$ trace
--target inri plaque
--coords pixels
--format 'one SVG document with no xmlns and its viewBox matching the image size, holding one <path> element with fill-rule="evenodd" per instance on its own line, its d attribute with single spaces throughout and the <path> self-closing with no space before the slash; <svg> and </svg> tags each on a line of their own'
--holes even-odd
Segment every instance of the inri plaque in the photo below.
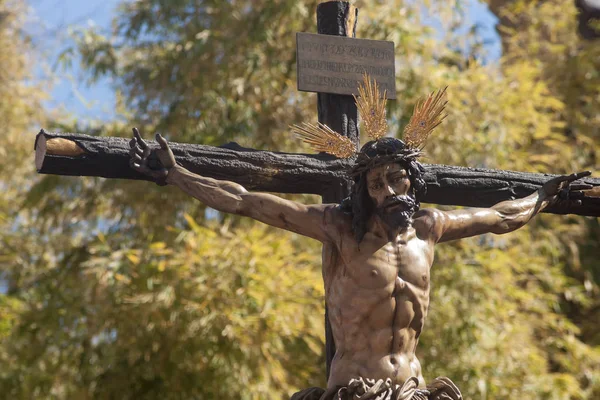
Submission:
<svg viewBox="0 0 600 400">
<path fill-rule="evenodd" d="M 339 36 L 305 33 L 297 33 L 297 50 L 298 90 L 305 91 L 350 95 L 358 93 L 358 85 L 362 80 L 365 72 L 377 81 L 382 92 L 387 90 L 387 98 L 396 99 L 394 43 L 390 41 L 383 41 L 351 38 Z"/>
</svg>

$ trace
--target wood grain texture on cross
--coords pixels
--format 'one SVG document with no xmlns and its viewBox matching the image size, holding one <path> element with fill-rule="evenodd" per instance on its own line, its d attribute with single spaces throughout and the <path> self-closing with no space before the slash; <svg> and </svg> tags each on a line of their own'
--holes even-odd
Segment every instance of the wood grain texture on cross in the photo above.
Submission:
<svg viewBox="0 0 600 400">
<path fill-rule="evenodd" d="M 286 193 L 309 193 L 323 195 L 330 192 L 331 183 L 345 179 L 345 172 L 353 161 L 340 159 L 324 154 L 298 154 L 253 150 L 231 143 L 218 147 L 202 145 L 170 143 L 178 162 L 192 172 L 218 179 L 227 179 L 238 183 L 250 190 Z M 101 137 L 78 134 L 57 134 L 41 131 L 36 138 L 36 169 L 43 174 L 78 176 L 93 176 L 119 179 L 150 180 L 150 178 L 129 168 L 129 138 Z M 435 204 L 476 207 L 489 207 L 501 201 L 527 196 L 539 188 L 542 184 L 556 175 L 518 172 L 431 164 L 424 164 L 426 170 L 424 178 L 429 188 L 423 202 Z M 600 202 L 583 199 L 582 205 L 558 206 L 549 207 L 543 212 L 559 214 L 570 214 L 600 217 Z M 595 187 L 586 193 L 600 200 L 600 179 L 588 177 L 581 180 Z"/>
</svg>

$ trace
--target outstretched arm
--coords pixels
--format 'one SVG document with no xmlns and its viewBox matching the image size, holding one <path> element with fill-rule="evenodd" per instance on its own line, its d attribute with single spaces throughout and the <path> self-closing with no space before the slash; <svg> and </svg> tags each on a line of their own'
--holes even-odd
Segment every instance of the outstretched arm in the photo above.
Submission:
<svg viewBox="0 0 600 400">
<path fill-rule="evenodd" d="M 155 178 L 159 184 L 173 184 L 188 194 L 199 200 L 206 205 L 219 211 L 251 217 L 264 223 L 298 233 L 324 242 L 329 240 L 328 226 L 325 222 L 324 214 L 328 205 L 306 205 L 281 198 L 270 194 L 249 192 L 242 186 L 237 183 L 205 177 L 191 172 L 183 167 L 176 164 L 174 156 L 165 139 L 157 133 L 156 140 L 160 145 L 160 149 L 151 150 L 134 127 L 134 137 L 130 143 L 131 167 L 142 173 L 149 175 Z"/>
<path fill-rule="evenodd" d="M 580 202 L 584 194 L 580 191 L 593 187 L 585 184 L 571 184 L 576 180 L 591 175 L 589 171 L 565 176 L 557 177 L 548 181 L 538 190 L 531 195 L 522 199 L 503 201 L 490 208 L 476 208 L 445 211 L 431 209 L 423 211 L 420 215 L 421 223 L 426 224 L 434 240 L 440 242 L 454 240 L 486 233 L 504 234 L 513 231 L 523 226 L 549 205 L 563 198 L 567 201 Z"/>
</svg>

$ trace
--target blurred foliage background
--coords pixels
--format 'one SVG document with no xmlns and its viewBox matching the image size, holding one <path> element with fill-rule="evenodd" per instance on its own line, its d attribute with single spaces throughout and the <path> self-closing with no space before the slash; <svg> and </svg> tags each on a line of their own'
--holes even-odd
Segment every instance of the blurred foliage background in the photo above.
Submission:
<svg viewBox="0 0 600 400">
<path fill-rule="evenodd" d="M 5 285 L 0 296 L 0 397 L 14 399 L 282 399 L 300 388 L 325 384 L 323 300 L 319 243 L 239 218 L 216 214 L 176 190 L 147 183 L 36 175 L 33 165 L 33 134 L 40 127 L 126 137 L 134 124 L 148 134 L 160 131 L 171 140 L 211 144 L 234 140 L 245 146 L 282 151 L 305 150 L 288 133 L 289 124 L 316 120 L 316 96 L 295 91 L 295 31 L 314 32 L 317 0 L 140 0 L 123 2 L 110 34 L 91 28 L 74 29 L 75 49 L 91 81 L 108 76 L 114 78 L 120 110 L 130 120 L 109 122 L 92 131 L 84 125 L 65 126 L 43 112 L 44 86 L 30 79 L 36 55 L 21 27 L 26 10 L 19 1 L 0 0 L 0 120 L 4 129 L 0 149 L 0 277 Z M 428 162 L 552 173 L 589 169 L 598 176 L 600 129 L 600 42 L 582 40 L 577 33 L 577 10 L 570 0 L 520 0 L 490 1 L 491 10 L 501 19 L 502 59 L 485 64 L 485 47 L 475 26 L 467 30 L 464 1 L 356 1 L 359 10 L 358 37 L 392 40 L 396 43 L 398 100 L 388 105 L 393 135 L 399 135 L 419 97 L 436 88 L 449 85 L 450 116 L 427 146 Z M 439 246 L 432 274 L 432 306 L 418 352 L 427 380 L 443 374 L 457 382 L 466 399 L 600 399 L 600 225 L 595 218 L 542 215 L 520 231 L 504 236 L 487 235 Z M 315 202 L 317 197 L 298 196 L 298 201 Z M 440 27 L 425 23 L 434 16 Z"/>
</svg>

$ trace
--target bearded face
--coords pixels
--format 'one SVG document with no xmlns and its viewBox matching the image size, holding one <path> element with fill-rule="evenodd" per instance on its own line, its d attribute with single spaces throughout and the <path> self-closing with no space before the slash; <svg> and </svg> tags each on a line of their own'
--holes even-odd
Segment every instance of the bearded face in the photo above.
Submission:
<svg viewBox="0 0 600 400">
<path fill-rule="evenodd" d="M 372 216 L 378 216 L 389 228 L 390 234 L 398 228 L 407 227 L 411 222 L 412 215 L 419 209 L 419 201 L 426 193 L 426 183 L 423 177 L 425 171 L 423 167 L 417 160 L 419 153 L 418 149 L 408 148 L 400 139 L 385 137 L 375 141 L 368 142 L 362 147 L 351 173 L 354 178 L 354 184 L 351 196 L 340 204 L 341 209 L 352 215 L 352 229 L 359 245 L 368 230 L 368 224 Z"/>
<path fill-rule="evenodd" d="M 412 222 L 411 217 L 418 210 L 418 206 L 411 188 L 411 183 L 406 170 L 397 163 L 389 163 L 373 168 L 368 171 L 366 176 L 368 193 L 375 207 L 374 211 L 390 229 L 406 227 Z"/>
</svg>

